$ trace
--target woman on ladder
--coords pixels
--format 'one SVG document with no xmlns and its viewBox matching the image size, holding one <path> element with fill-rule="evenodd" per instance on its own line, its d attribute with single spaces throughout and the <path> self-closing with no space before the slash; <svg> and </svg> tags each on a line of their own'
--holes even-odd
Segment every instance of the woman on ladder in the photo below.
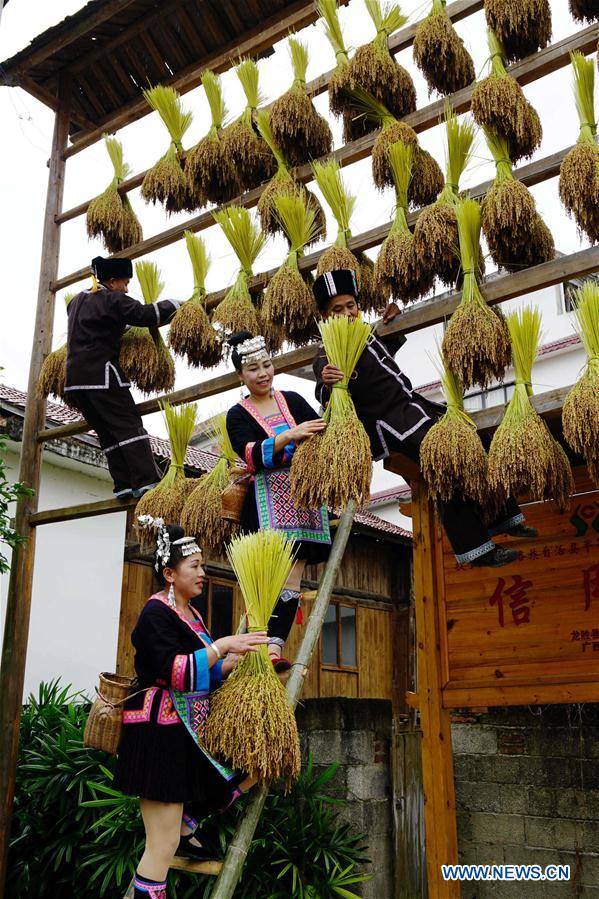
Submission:
<svg viewBox="0 0 599 899">
<path fill-rule="evenodd" d="M 134 899 L 166 899 L 166 883 L 169 867 L 175 855 L 201 860 L 208 858 L 194 834 L 200 819 L 216 809 L 226 809 L 255 782 L 240 772 L 231 770 L 210 756 L 202 746 L 202 734 L 209 707 L 209 697 L 234 668 L 239 654 L 255 651 L 268 640 L 265 632 L 229 636 L 213 641 L 192 601 L 202 592 L 204 577 L 201 552 L 194 538 L 185 536 L 182 528 L 157 520 L 156 574 L 162 589 L 149 598 L 142 610 L 132 634 L 139 687 L 126 702 L 114 786 L 127 795 L 138 796 L 146 834 L 145 849 L 136 872 Z"/>
<path fill-rule="evenodd" d="M 242 399 L 227 413 L 227 430 L 234 450 L 245 463 L 254 480 L 246 494 L 239 527 L 243 533 L 251 533 L 264 528 L 281 530 L 296 540 L 296 563 L 276 605 L 269 627 L 269 654 L 276 671 L 280 673 L 290 668 L 289 662 L 282 657 L 282 651 L 299 608 L 301 582 L 306 564 L 317 564 L 328 559 L 331 542 L 328 514 L 325 507 L 313 510 L 298 510 L 291 499 L 290 480 L 290 464 L 297 444 L 324 429 L 326 425 L 302 396 L 294 392 L 273 389 L 274 367 L 263 337 L 242 330 L 227 341 L 232 348 L 231 360 L 242 384 Z M 244 397 L 244 387 L 250 394 Z"/>
</svg>

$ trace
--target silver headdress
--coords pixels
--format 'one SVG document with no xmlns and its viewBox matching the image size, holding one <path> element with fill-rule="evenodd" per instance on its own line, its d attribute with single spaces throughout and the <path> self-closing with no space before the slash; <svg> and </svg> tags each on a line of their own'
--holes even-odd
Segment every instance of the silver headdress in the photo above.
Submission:
<svg viewBox="0 0 599 899">
<path fill-rule="evenodd" d="M 259 361 L 265 358 L 271 358 L 267 350 L 264 336 L 259 335 L 248 339 L 238 344 L 235 348 L 240 358 L 242 363 L 247 363 Z"/>
<path fill-rule="evenodd" d="M 184 558 L 195 553 L 201 552 L 201 549 L 198 545 L 194 537 L 190 536 L 186 536 L 173 541 L 173 546 L 179 546 L 181 549 L 181 553 Z"/>
</svg>

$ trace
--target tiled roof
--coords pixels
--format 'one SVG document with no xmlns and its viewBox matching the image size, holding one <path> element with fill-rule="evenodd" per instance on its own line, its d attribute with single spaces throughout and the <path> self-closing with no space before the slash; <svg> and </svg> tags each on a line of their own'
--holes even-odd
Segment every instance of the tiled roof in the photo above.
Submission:
<svg viewBox="0 0 599 899">
<path fill-rule="evenodd" d="M 64 424 L 74 423 L 82 420 L 82 416 L 76 411 L 61 403 L 54 403 L 47 400 L 47 418 L 49 422 Z M 0 402 L 1 400 L 24 409 L 28 395 L 24 392 L 0 383 Z"/>
<path fill-rule="evenodd" d="M 370 505 L 381 504 L 391 500 L 398 499 L 403 496 L 407 496 L 411 494 L 411 488 L 405 483 L 371 494 Z"/>
<path fill-rule="evenodd" d="M 367 510 L 361 510 L 355 513 L 355 522 L 362 525 L 373 529 L 377 531 L 402 537 L 412 540 L 412 533 L 397 525 L 382 518 L 374 513 Z"/>
</svg>

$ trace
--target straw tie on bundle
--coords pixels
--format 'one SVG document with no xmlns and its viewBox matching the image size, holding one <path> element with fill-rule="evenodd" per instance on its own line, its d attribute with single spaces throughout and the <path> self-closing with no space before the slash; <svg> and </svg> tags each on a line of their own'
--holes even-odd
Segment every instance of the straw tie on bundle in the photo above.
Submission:
<svg viewBox="0 0 599 899">
<path fill-rule="evenodd" d="M 324 505 L 330 508 L 344 509 L 351 498 L 361 505 L 368 500 L 372 473 L 372 458 L 369 439 L 357 415 L 349 390 L 349 380 L 372 332 L 372 327 L 360 319 L 341 316 L 329 318 L 318 325 L 328 361 L 343 372 L 345 378 L 332 387 L 331 396 L 323 417 L 327 424 L 326 430 L 300 443 L 294 453 L 291 468 L 291 488 L 293 497 L 298 507 L 312 509 Z"/>
<path fill-rule="evenodd" d="M 471 108 L 473 116 L 479 126 L 485 126 L 495 134 L 506 140 L 508 147 L 508 154 L 512 163 L 531 156 L 540 145 L 542 137 L 542 129 L 539 117 L 536 111 L 526 99 L 518 82 L 507 73 L 505 56 L 502 46 L 493 31 L 489 30 L 488 37 L 491 59 L 491 71 L 488 77 L 478 83 L 473 91 Z"/>
<path fill-rule="evenodd" d="M 144 97 L 153 110 L 159 114 L 170 135 L 171 141 L 166 154 L 146 173 L 141 186 L 141 194 L 145 201 L 153 203 L 159 202 L 163 204 L 167 212 L 193 211 L 199 204 L 183 167 L 183 153 L 182 140 L 192 121 L 192 113 L 183 110 L 180 96 L 174 88 L 159 85 L 144 92 Z"/>
<path fill-rule="evenodd" d="M 491 256 L 498 267 L 502 267 L 509 271 L 516 271 L 522 268 L 547 262 L 554 258 L 555 252 L 553 237 L 537 211 L 534 199 L 526 186 L 514 178 L 506 142 L 484 127 L 485 138 L 496 164 L 496 176 L 492 186 L 482 201 L 481 216 L 482 228 L 486 238 Z"/>
<path fill-rule="evenodd" d="M 580 232 L 584 232 L 592 243 L 599 242 L 599 147 L 597 143 L 597 125 L 595 109 L 595 71 L 593 58 L 586 59 L 582 54 L 576 52 L 571 54 L 574 83 L 574 95 L 580 123 L 580 131 L 577 143 L 563 160 L 560 168 L 559 189 L 560 197 L 569 215 L 573 217 Z"/>
<path fill-rule="evenodd" d="M 435 274 L 447 286 L 455 285 L 460 275 L 459 244 L 456 208 L 459 198 L 459 181 L 472 156 L 475 134 L 475 129 L 471 121 L 467 119 L 460 123 L 448 102 L 446 102 L 445 117 L 447 141 L 446 154 L 446 174 L 445 185 L 438 199 L 431 205 L 423 209 L 416 222 L 414 229 L 414 250 L 423 268 Z M 480 251 L 480 274 L 484 274 L 484 259 Z"/>
<path fill-rule="evenodd" d="M 232 206 L 213 213 L 214 220 L 219 224 L 240 263 L 240 268 L 236 280 L 223 299 L 213 311 L 212 318 L 213 325 L 222 331 L 234 333 L 241 330 L 246 330 L 253 334 L 259 333 L 259 322 L 249 289 L 249 280 L 253 277 L 252 266 L 265 244 L 266 238 L 252 219 L 248 210 L 244 207 Z"/>
<path fill-rule="evenodd" d="M 357 198 L 349 193 L 342 177 L 339 163 L 335 159 L 325 163 L 315 162 L 312 167 L 316 181 L 338 225 L 337 237 L 335 243 L 321 254 L 317 266 L 317 276 L 326 271 L 349 269 L 355 271 L 361 307 L 364 311 L 376 311 L 384 308 L 388 297 L 388 291 L 385 295 L 382 285 L 378 291 L 373 276 L 373 264 L 364 253 L 354 254 L 349 248 L 348 242 L 351 237 L 350 222 Z"/>
<path fill-rule="evenodd" d="M 274 140 L 288 162 L 295 167 L 329 153 L 332 148 L 332 133 L 327 121 L 316 110 L 306 90 L 305 81 L 308 62 L 308 51 L 306 45 L 295 38 L 290 38 L 288 44 L 295 79 L 290 89 L 273 103 L 270 112 L 270 124 Z"/>
<path fill-rule="evenodd" d="M 90 203 L 87 212 L 86 221 L 87 233 L 90 238 L 100 236 L 109 253 L 116 253 L 134 244 L 138 243 L 143 239 L 142 228 L 133 210 L 127 195 L 122 196 L 117 189 L 130 172 L 130 167 L 124 162 L 122 144 L 116 139 L 105 135 L 104 139 L 106 148 L 114 169 L 114 177 L 104 192 Z"/>
<path fill-rule="evenodd" d="M 241 185 L 224 140 L 223 128 L 227 116 L 227 112 L 222 93 L 220 78 L 210 71 L 206 71 L 200 76 L 210 109 L 212 124 L 207 133 L 187 155 L 185 169 L 191 184 L 201 200 L 200 206 L 210 202 L 218 204 L 228 202 L 241 193 Z"/>
<path fill-rule="evenodd" d="M 247 104 L 241 116 L 222 131 L 222 144 L 239 182 L 240 191 L 251 190 L 273 176 L 276 170 L 276 161 L 270 149 L 257 130 L 255 123 L 255 116 L 259 106 L 264 100 L 259 88 L 259 71 L 256 62 L 251 59 L 244 59 L 235 70 L 244 92 Z"/>
<path fill-rule="evenodd" d="M 282 265 L 269 282 L 260 311 L 262 321 L 272 322 L 276 328 L 280 328 L 288 340 L 299 344 L 307 342 L 316 335 L 316 320 L 318 312 L 311 287 L 305 281 L 298 267 L 298 260 L 303 255 L 304 247 L 311 242 L 317 229 L 314 210 L 306 206 L 301 197 L 283 196 L 276 199 L 277 212 L 290 245 L 289 254 Z"/>
<path fill-rule="evenodd" d="M 466 199 L 460 201 L 456 208 L 463 282 L 461 299 L 446 328 L 442 346 L 443 357 L 448 367 L 462 382 L 465 389 L 477 384 L 484 388 L 494 379 L 501 380 L 511 360 L 509 335 L 503 314 L 488 306 L 480 290 L 477 274 L 480 237 L 480 206 L 475 200 Z"/>
<path fill-rule="evenodd" d="M 530 402 L 532 367 L 538 351 L 541 327 L 540 312 L 535 308 L 525 308 L 506 317 L 512 344 L 516 382 L 513 395 L 508 404 L 504 417 L 493 438 L 488 456 L 489 487 L 498 496 L 517 496 L 525 494 L 533 500 L 553 498 L 562 512 L 567 506 L 573 487 L 571 472 L 565 455 Z"/>
<path fill-rule="evenodd" d="M 275 235 L 282 232 L 281 224 L 276 212 L 276 199 L 281 196 L 300 196 L 306 204 L 314 209 L 316 222 L 318 227 L 314 240 L 326 236 L 326 220 L 324 212 L 318 198 L 293 176 L 285 156 L 275 144 L 270 124 L 269 113 L 265 110 L 259 110 L 256 116 L 257 127 L 262 137 L 270 148 L 277 162 L 277 171 L 269 183 L 262 192 L 257 207 L 262 229 L 266 235 Z"/>
<path fill-rule="evenodd" d="M 569 7 L 571 15 L 574 19 L 583 23 L 588 23 L 599 20 L 599 0 L 569 0 Z"/>
<path fill-rule="evenodd" d="M 318 0 L 316 7 L 318 13 L 324 21 L 325 27 L 325 34 L 335 54 L 335 67 L 329 80 L 328 92 L 329 108 L 332 114 L 338 117 L 342 117 L 343 127 L 342 139 L 344 143 L 350 142 L 363 135 L 365 130 L 363 121 L 356 118 L 357 112 L 351 101 L 348 91 L 351 87 L 351 78 L 349 54 L 345 45 L 338 15 L 337 0 Z"/>
<path fill-rule="evenodd" d="M 408 200 L 408 187 L 410 182 L 413 147 L 399 142 L 389 146 L 387 153 L 395 184 L 396 204 L 396 211 L 390 231 L 380 249 L 375 268 L 375 280 L 383 295 L 391 294 L 393 300 L 400 300 L 405 303 L 415 300 L 429 292 L 434 284 L 434 273 L 432 269 L 424 267 L 415 247 L 415 241 L 407 222 Z"/>
<path fill-rule="evenodd" d="M 220 689 L 212 696 L 205 737 L 208 750 L 229 760 L 233 766 L 266 784 L 282 777 L 288 786 L 300 772 L 300 751 L 297 724 L 285 690 L 273 668 L 266 645 L 261 645 L 257 652 L 249 652 L 244 656 Z M 280 531 L 265 530 L 234 538 L 226 550 L 244 599 L 249 631 L 266 630 L 278 597 L 286 582 L 293 564 L 293 542 Z"/>
<path fill-rule="evenodd" d="M 564 436 L 573 450 L 585 458 L 591 477 L 595 483 L 599 485 L 599 286 L 591 281 L 586 281 L 573 295 L 573 306 L 577 329 L 587 355 L 587 362 L 582 375 L 569 392 L 564 402 L 562 416 Z"/>
<path fill-rule="evenodd" d="M 395 59 L 389 51 L 388 42 L 390 35 L 405 24 L 406 18 L 401 12 L 399 5 L 387 3 L 383 5 L 380 0 L 364 0 L 367 11 L 376 29 L 376 36 L 372 42 L 358 47 L 349 64 L 352 89 L 361 88 L 386 107 L 393 116 L 399 119 L 416 110 L 416 94 L 414 85 L 410 75 Z M 373 129 L 374 123 L 366 119 L 363 123 L 363 134 Z"/>
<path fill-rule="evenodd" d="M 485 0 L 484 7 L 488 27 L 494 31 L 503 47 L 508 61 L 517 61 L 546 47 L 551 38 L 552 29 L 551 12 L 549 0 Z"/>
<path fill-rule="evenodd" d="M 158 485 L 143 495 L 137 504 L 135 511 L 136 520 L 142 517 L 142 521 L 137 523 L 142 542 L 153 536 L 152 523 L 144 524 L 143 517 L 148 515 L 152 519 L 161 518 L 167 523 L 180 524 L 182 509 L 192 487 L 197 483 L 195 479 L 186 479 L 184 466 L 187 448 L 196 425 L 196 404 L 188 404 L 174 407 L 165 401 L 161 403 L 171 448 L 171 461 L 165 474 Z"/>
<path fill-rule="evenodd" d="M 212 438 L 212 442 L 218 445 L 219 458 L 214 468 L 194 481 L 196 485 L 187 498 L 181 514 L 181 525 L 187 534 L 195 535 L 201 543 L 205 552 L 215 549 L 221 549 L 224 541 L 232 536 L 233 523 L 221 516 L 222 507 L 221 498 L 222 491 L 229 485 L 229 474 L 237 461 L 237 457 L 231 445 L 226 426 L 226 416 L 224 413 L 217 416 L 208 432 Z"/>
<path fill-rule="evenodd" d="M 449 500 L 458 488 L 463 496 L 483 505 L 487 497 L 487 457 L 474 423 L 464 411 L 463 402 L 463 388 L 460 381 L 441 359 L 441 380 L 447 404 L 447 410 L 444 416 L 432 426 L 422 442 L 420 449 L 420 468 L 431 498 Z"/>
<path fill-rule="evenodd" d="M 69 405 L 68 398 L 68 391 L 65 395 L 67 350 L 66 342 L 53 351 L 43 360 L 37 387 L 37 396 L 45 398 L 51 395 Z M 69 293 L 63 296 L 66 308 L 75 294 Z"/>
<path fill-rule="evenodd" d="M 175 380 L 175 371 L 174 362 L 158 328 L 132 327 L 126 330 L 121 340 L 119 360 L 124 372 L 140 391 L 145 393 L 160 392 L 167 392 L 173 389 Z M 150 306 L 157 301 L 164 287 L 164 282 L 160 281 L 160 273 L 155 263 L 145 262 L 138 262 L 135 266 L 136 275 L 141 287 L 144 302 Z"/>
<path fill-rule="evenodd" d="M 169 345 L 176 355 L 187 358 L 188 364 L 209 368 L 215 366 L 221 360 L 222 350 L 219 338 L 211 324 L 206 309 L 206 298 L 205 281 L 210 262 L 204 243 L 201 238 L 186 230 L 184 235 L 189 256 L 191 261 L 194 279 L 194 288 L 190 299 L 179 307 L 171 323 L 169 331 Z"/>
<path fill-rule="evenodd" d="M 413 50 L 416 63 L 423 73 L 429 87 L 429 94 L 434 90 L 445 95 L 453 93 L 470 85 L 475 79 L 475 71 L 473 61 L 446 12 L 446 0 L 433 0 L 430 12 L 417 28 L 414 40 Z"/>
</svg>

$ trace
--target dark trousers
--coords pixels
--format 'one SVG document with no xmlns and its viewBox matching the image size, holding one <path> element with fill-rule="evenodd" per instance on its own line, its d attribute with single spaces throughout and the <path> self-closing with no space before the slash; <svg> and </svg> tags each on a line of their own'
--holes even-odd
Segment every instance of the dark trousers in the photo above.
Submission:
<svg viewBox="0 0 599 899">
<path fill-rule="evenodd" d="M 69 399 L 74 402 L 85 418 L 90 427 L 96 431 L 101 447 L 105 452 L 110 473 L 114 482 L 114 492 L 118 493 L 124 490 L 140 488 L 157 482 L 162 478 L 151 449 L 149 437 L 143 426 L 142 419 L 136 407 L 129 388 L 109 388 L 83 391 L 70 391 Z"/>
<path fill-rule="evenodd" d="M 299 602 L 299 595 L 293 591 L 288 591 L 284 590 L 283 595 L 279 597 L 268 625 L 268 636 L 286 642 L 294 622 L 298 608 Z M 285 593 L 294 594 L 285 600 Z"/>
</svg>

